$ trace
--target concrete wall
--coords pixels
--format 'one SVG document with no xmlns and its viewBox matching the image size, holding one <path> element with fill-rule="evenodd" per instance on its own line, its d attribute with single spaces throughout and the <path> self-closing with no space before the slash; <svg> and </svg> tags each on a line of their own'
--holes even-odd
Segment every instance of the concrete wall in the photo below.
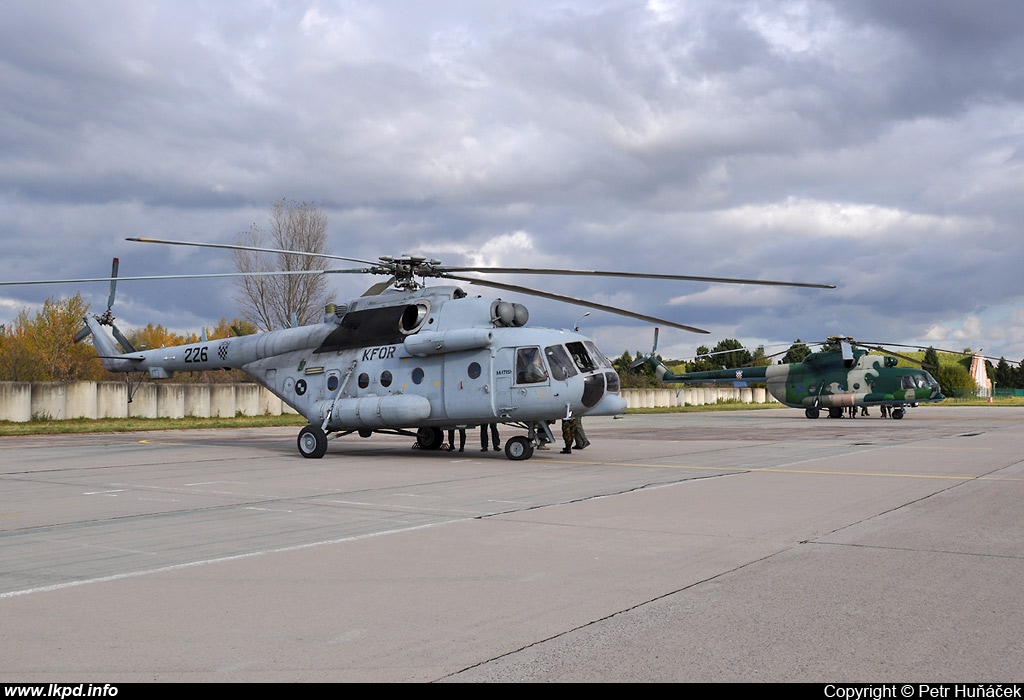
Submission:
<svg viewBox="0 0 1024 700">
<path fill-rule="evenodd" d="M 25 422 L 35 419 L 112 418 L 137 417 L 141 418 L 230 417 L 237 415 L 278 415 L 296 412 L 260 385 L 247 383 L 227 384 L 179 384 L 146 382 L 132 386 L 132 402 L 128 402 L 128 385 L 124 382 L 0 382 L 0 421 Z"/>
<path fill-rule="evenodd" d="M 266 389 L 256 384 L 177 384 L 145 382 L 132 387 L 133 401 L 127 402 L 128 388 L 125 382 L 84 382 L 0 382 L 0 421 L 25 422 L 33 419 L 110 418 L 137 417 L 144 418 L 219 417 L 294 414 L 293 410 Z M 653 408 L 711 404 L 721 401 L 740 401 L 746 403 L 775 402 L 763 388 L 697 387 L 676 387 L 653 389 L 623 389 L 621 393 L 630 408 Z"/>
<path fill-rule="evenodd" d="M 764 388 L 743 388 L 703 386 L 681 387 L 671 388 L 647 389 L 623 389 L 620 394 L 626 399 L 628 408 L 653 408 L 713 404 L 723 401 L 738 401 L 744 403 L 775 403 L 775 399 L 770 396 Z"/>
<path fill-rule="evenodd" d="M 0 421 L 26 422 L 32 419 L 32 385 L 28 382 L 0 382 Z"/>
</svg>

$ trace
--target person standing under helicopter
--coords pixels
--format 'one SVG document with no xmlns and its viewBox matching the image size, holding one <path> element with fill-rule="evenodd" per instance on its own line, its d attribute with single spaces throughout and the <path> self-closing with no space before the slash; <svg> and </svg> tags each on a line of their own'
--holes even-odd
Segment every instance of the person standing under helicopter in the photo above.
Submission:
<svg viewBox="0 0 1024 700">
<path fill-rule="evenodd" d="M 497 423 L 485 423 L 481 425 L 481 451 L 484 452 L 488 451 L 488 428 L 490 431 L 491 437 L 491 441 L 493 445 L 493 451 L 500 451 L 500 444 Z"/>
<path fill-rule="evenodd" d="M 565 447 L 559 452 L 562 454 L 571 454 L 573 444 L 576 439 L 578 420 L 575 416 L 567 419 L 562 419 L 562 435 Z"/>
<path fill-rule="evenodd" d="M 461 427 L 457 429 L 459 434 L 459 443 L 458 451 L 463 453 L 466 440 L 466 429 Z M 448 429 L 448 437 L 449 451 L 454 450 L 454 437 L 455 429 Z"/>
<path fill-rule="evenodd" d="M 574 448 L 578 449 L 583 449 L 591 444 L 586 435 L 583 426 L 581 417 L 578 417 L 574 419 L 575 423 Z"/>
</svg>

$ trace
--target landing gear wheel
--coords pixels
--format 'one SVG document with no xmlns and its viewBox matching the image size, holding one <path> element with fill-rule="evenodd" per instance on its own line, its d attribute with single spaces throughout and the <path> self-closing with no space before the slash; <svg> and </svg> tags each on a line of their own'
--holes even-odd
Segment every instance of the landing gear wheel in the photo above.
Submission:
<svg viewBox="0 0 1024 700">
<path fill-rule="evenodd" d="M 905 414 L 905 410 L 902 408 L 895 408 L 891 410 L 891 418 L 898 420 L 903 418 Z"/>
<path fill-rule="evenodd" d="M 533 456 L 534 448 L 529 439 L 523 436 L 516 436 L 507 440 L 505 446 L 505 453 L 507 458 L 514 461 L 526 460 Z"/>
<path fill-rule="evenodd" d="M 306 458 L 321 458 L 326 454 L 328 442 L 325 433 L 318 426 L 310 425 L 306 425 L 299 433 L 297 442 L 299 451 L 302 456 Z"/>
<path fill-rule="evenodd" d="M 829 418 L 841 418 L 843 415 L 843 409 L 840 407 L 830 407 L 828 410 Z"/>
<path fill-rule="evenodd" d="M 816 407 L 810 407 L 805 409 L 805 417 L 809 419 L 817 419 L 820 414 L 820 410 Z"/>
<path fill-rule="evenodd" d="M 437 428 L 421 428 L 417 430 L 417 441 L 421 450 L 438 450 L 443 442 L 443 433 L 441 429 Z"/>
</svg>

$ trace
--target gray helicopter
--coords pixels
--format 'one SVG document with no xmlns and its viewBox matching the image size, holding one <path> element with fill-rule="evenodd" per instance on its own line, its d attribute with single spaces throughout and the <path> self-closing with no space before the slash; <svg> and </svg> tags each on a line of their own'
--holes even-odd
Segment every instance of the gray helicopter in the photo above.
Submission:
<svg viewBox="0 0 1024 700">
<path fill-rule="evenodd" d="M 529 460 L 538 444 L 554 441 L 548 424 L 570 417 L 622 414 L 626 408 L 615 369 L 593 341 L 575 330 L 527 327 L 529 312 L 522 304 L 470 295 L 455 284 L 424 285 L 427 278 L 467 283 L 555 300 L 698 333 L 706 330 L 577 298 L 461 274 L 575 275 L 824 288 L 835 288 L 824 284 L 660 274 L 532 268 L 456 267 L 418 255 L 384 256 L 375 262 L 330 255 L 317 256 L 363 264 L 357 269 L 308 271 L 299 274 L 360 273 L 387 277 L 360 297 L 342 305 L 328 304 L 321 322 L 312 325 L 150 350 L 136 350 L 115 326 L 112 311 L 117 274 L 116 258 L 110 278 L 0 283 L 27 284 L 110 281 L 107 311 L 87 316 L 78 341 L 90 336 L 105 369 L 124 374 L 147 373 L 151 380 L 169 379 L 176 372 L 241 369 L 309 421 L 297 437 L 298 452 L 305 458 L 323 458 L 330 440 L 355 433 L 366 439 L 376 433 L 411 435 L 423 450 L 439 450 L 446 429 L 475 427 L 487 423 L 503 423 L 526 431 L 505 441 L 504 452 L 510 460 Z M 298 255 L 314 254 L 257 247 L 138 238 L 127 239 L 138 242 Z M 242 272 L 221 274 L 120 277 L 127 280 L 238 276 Z"/>
</svg>

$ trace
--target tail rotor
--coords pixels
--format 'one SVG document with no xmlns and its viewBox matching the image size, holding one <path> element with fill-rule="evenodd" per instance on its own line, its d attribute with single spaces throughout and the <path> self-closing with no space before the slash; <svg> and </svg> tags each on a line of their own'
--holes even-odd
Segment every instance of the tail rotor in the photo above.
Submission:
<svg viewBox="0 0 1024 700">
<path fill-rule="evenodd" d="M 654 340 L 651 352 L 648 354 L 639 357 L 630 364 L 630 369 L 635 369 L 646 363 L 651 358 L 655 356 L 658 340 L 659 332 L 659 328 L 655 326 L 654 335 Z"/>
<path fill-rule="evenodd" d="M 111 312 L 115 297 L 119 261 L 117 257 L 113 258 L 110 281 L 110 289 L 107 308 L 102 314 L 94 315 L 95 320 L 102 325 L 110 327 L 113 335 L 124 351 L 128 353 L 136 352 L 130 341 L 120 332 L 114 323 L 114 317 Z M 87 324 L 74 335 L 74 343 L 80 342 L 91 334 L 91 330 Z"/>
</svg>

